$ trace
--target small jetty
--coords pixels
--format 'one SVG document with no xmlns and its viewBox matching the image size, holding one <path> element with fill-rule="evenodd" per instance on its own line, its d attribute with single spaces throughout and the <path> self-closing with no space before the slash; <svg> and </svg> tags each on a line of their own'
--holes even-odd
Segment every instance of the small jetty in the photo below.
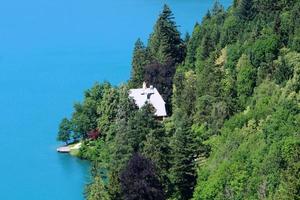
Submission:
<svg viewBox="0 0 300 200">
<path fill-rule="evenodd" d="M 71 148 L 67 146 L 63 146 L 58 148 L 57 147 L 57 152 L 62 153 L 69 153 L 71 149 L 69 149 Z"/>
<path fill-rule="evenodd" d="M 81 142 L 77 143 L 75 143 L 65 146 L 58 147 L 56 150 L 58 151 L 56 152 L 63 153 L 69 153 L 73 150 L 79 150 L 79 149 L 81 146 Z"/>
</svg>

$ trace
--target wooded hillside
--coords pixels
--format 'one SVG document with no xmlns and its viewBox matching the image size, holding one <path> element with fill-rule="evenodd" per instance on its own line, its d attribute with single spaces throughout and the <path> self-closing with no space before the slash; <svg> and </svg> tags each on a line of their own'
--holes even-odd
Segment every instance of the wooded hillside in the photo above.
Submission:
<svg viewBox="0 0 300 200">
<path fill-rule="evenodd" d="M 182 38 L 177 28 L 172 12 L 168 6 L 164 6 L 147 43 L 137 40 L 133 53 L 131 78 L 128 83 L 118 87 L 114 87 L 108 83 L 97 84 L 86 92 L 84 101 L 75 105 L 72 118 L 62 120 L 58 139 L 66 141 L 70 138 L 83 139 L 83 145 L 78 156 L 93 161 L 93 180 L 87 187 L 86 198 L 90 200 L 104 199 L 149 200 L 171 199 L 175 200 L 202 199 L 280 199 L 287 200 L 300 199 L 300 0 L 234 0 L 233 4 L 227 11 L 217 2 L 207 13 L 201 23 L 196 23 L 192 34 Z M 128 98 L 128 89 L 141 87 L 143 81 L 156 87 L 166 102 L 169 117 L 162 122 L 155 117 L 153 107 L 149 104 L 138 110 L 132 99 Z M 96 130 L 98 134 L 97 139 L 90 139 L 89 133 Z"/>
</svg>

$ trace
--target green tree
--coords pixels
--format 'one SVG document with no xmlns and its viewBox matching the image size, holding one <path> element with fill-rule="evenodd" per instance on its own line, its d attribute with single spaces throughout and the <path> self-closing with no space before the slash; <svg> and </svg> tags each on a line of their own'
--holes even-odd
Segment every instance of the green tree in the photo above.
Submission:
<svg viewBox="0 0 300 200">
<path fill-rule="evenodd" d="M 109 133 L 111 126 L 113 125 L 117 115 L 119 103 L 119 93 L 117 88 L 111 87 L 107 87 L 104 91 L 102 99 L 97 104 L 97 116 L 98 114 L 97 123 L 97 127 L 102 135 L 103 136 L 107 136 Z"/>
<path fill-rule="evenodd" d="M 236 13 L 239 18 L 246 20 L 248 20 L 252 18 L 254 14 L 253 11 L 253 0 L 239 0 L 239 2 L 236 7 Z"/>
<path fill-rule="evenodd" d="M 146 199 L 151 198 L 160 199 L 163 192 L 166 199 L 190 199 L 193 193 L 193 199 L 226 199 L 230 200 L 245 199 L 299 199 L 299 123 L 300 59 L 299 52 L 300 2 L 296 0 L 234 0 L 234 5 L 225 11 L 218 1 L 203 19 L 201 23 L 195 25 L 192 36 L 182 41 L 170 8 L 165 6 L 145 47 L 139 39 L 136 43 L 133 54 L 131 78 L 127 85 L 113 87 L 109 83 L 97 84 L 85 92 L 83 101 L 75 105 L 69 128 L 67 122 L 61 126 L 62 136 L 70 135 L 74 138 L 82 140 L 79 156 L 98 163 L 107 170 L 108 183 L 101 173 L 93 173 L 94 178 L 89 186 L 90 198 L 95 199 L 99 197 L 114 199 Z M 161 122 L 156 119 L 153 108 L 149 104 L 138 110 L 132 99 L 128 98 L 128 88 L 139 87 L 144 80 L 150 85 L 154 85 L 164 98 L 170 117 Z M 101 135 L 93 141 L 87 137 L 88 133 L 99 129 Z M 137 159 L 129 166 L 128 162 L 136 152 L 144 158 Z"/>
<path fill-rule="evenodd" d="M 169 139 L 161 123 L 161 122 L 154 120 L 153 123 L 153 127 L 146 136 L 146 138 L 143 142 L 143 148 L 141 151 L 142 155 L 151 160 L 155 165 L 157 170 L 157 174 L 162 185 L 163 190 L 165 191 L 166 195 L 170 195 L 170 181 L 168 177 L 168 170 L 170 167 L 170 148 L 168 143 Z"/>
<path fill-rule="evenodd" d="M 184 41 L 182 41 L 181 37 L 174 20 L 173 13 L 167 5 L 164 5 L 164 8 L 155 24 L 153 33 L 150 36 L 148 44 L 148 47 L 153 58 L 150 63 L 146 66 L 144 80 L 149 84 L 155 86 L 162 95 L 164 100 L 166 102 L 167 112 L 169 116 L 172 112 L 171 105 L 172 89 L 173 79 L 176 69 L 176 65 L 184 60 L 186 49 Z"/>
<path fill-rule="evenodd" d="M 255 69 L 251 64 L 248 56 L 246 55 L 242 55 L 242 56 L 239 60 L 238 64 L 237 83 L 237 91 L 240 104 L 240 106 L 245 107 L 247 102 L 247 100 L 252 94 L 253 90 L 255 86 L 256 80 L 256 73 Z"/>
<path fill-rule="evenodd" d="M 274 73 L 274 77 L 277 84 L 284 84 L 292 77 L 293 73 L 293 67 L 288 64 L 286 60 L 286 56 L 282 55 L 281 54 L 278 59 L 274 61 L 275 68 Z"/>
<path fill-rule="evenodd" d="M 214 50 L 214 46 L 213 39 L 212 40 L 211 35 L 208 34 L 204 36 L 202 40 L 201 46 L 202 47 L 198 48 L 198 55 L 200 55 L 202 60 L 204 60 L 208 58 L 209 58 L 210 53 Z"/>
<path fill-rule="evenodd" d="M 265 64 L 268 67 L 273 66 L 271 65 L 271 61 L 275 58 L 278 53 L 278 37 L 271 32 L 273 31 L 269 29 L 265 29 L 265 33 L 258 39 L 253 44 L 251 48 L 250 53 L 251 62 L 256 68 L 260 67 Z"/>
<path fill-rule="evenodd" d="M 172 159 L 171 158 L 170 178 L 173 188 L 173 195 L 172 195 L 174 199 L 179 199 L 186 200 L 191 198 L 196 181 L 195 166 L 196 165 L 195 160 L 198 155 L 197 149 L 198 149 L 197 143 L 189 124 L 187 116 L 180 114 L 179 118 L 179 110 L 177 115 L 178 119 L 175 120 L 176 130 L 170 142 Z"/>
<path fill-rule="evenodd" d="M 110 195 L 111 199 L 121 199 L 120 176 L 121 172 L 132 155 L 133 151 L 128 135 L 129 129 L 128 122 L 134 117 L 136 112 L 137 112 L 137 108 L 135 104 L 132 99 L 128 98 L 128 89 L 126 85 L 119 87 L 119 105 L 117 110 L 117 114 L 115 124 L 113 127 L 113 134 L 110 136 L 113 138 L 111 142 L 110 151 L 109 149 L 111 160 L 108 167 L 108 174 L 109 178 L 108 191 Z"/>
<path fill-rule="evenodd" d="M 154 27 L 154 31 L 151 35 L 149 41 L 149 48 L 151 53 L 158 62 L 163 63 L 171 60 L 176 63 L 180 63 L 184 57 L 184 48 L 182 39 L 180 38 L 180 34 L 175 23 L 173 13 L 167 5 L 164 5 L 163 10 L 160 15 Z"/>
<path fill-rule="evenodd" d="M 241 25 L 236 16 L 228 16 L 224 22 L 224 24 L 221 33 L 221 46 L 224 47 L 229 44 L 231 44 L 237 41 L 239 34 L 240 36 L 241 29 Z"/>
<path fill-rule="evenodd" d="M 197 50 L 198 47 L 201 42 L 201 28 L 199 24 L 197 22 L 194 27 L 194 29 L 191 37 L 189 41 L 188 40 L 187 48 L 187 52 L 185 60 L 185 66 L 188 66 L 189 69 L 194 69 L 194 66 Z"/>
<path fill-rule="evenodd" d="M 70 121 L 66 118 L 64 118 L 61 122 L 59 126 L 59 130 L 58 132 L 57 139 L 58 141 L 62 141 L 66 143 L 67 145 L 70 139 L 71 139 L 72 129 L 72 125 L 71 121 Z"/>
<path fill-rule="evenodd" d="M 198 183 L 194 195 L 194 199 L 288 199 L 292 199 L 298 196 L 297 189 L 300 183 L 297 183 L 294 170 L 300 169 L 295 167 L 299 161 L 299 143 L 299 136 L 298 132 L 299 122 L 299 108 L 297 108 L 297 100 L 292 98 L 287 98 L 286 90 L 269 81 L 265 81 L 258 87 L 257 87 L 247 110 L 234 116 L 225 123 L 219 136 L 212 138 L 208 141 L 212 148 L 210 156 L 203 165 L 199 166 L 198 177 Z"/>
<path fill-rule="evenodd" d="M 93 181 L 86 186 L 85 191 L 85 199 L 88 200 L 110 200 L 109 193 L 108 195 L 107 189 L 104 183 L 103 179 L 99 173 L 99 167 L 97 164 L 93 164 L 92 166 L 91 173 Z"/>
<path fill-rule="evenodd" d="M 98 125 L 98 119 L 100 116 L 98 112 L 97 111 L 98 106 L 101 102 L 105 93 L 110 90 L 111 86 L 109 83 L 106 82 L 102 84 L 97 83 L 90 89 L 86 91 L 85 90 L 84 101 L 81 103 L 76 103 L 74 106 L 75 111 L 74 112 L 71 120 L 73 124 L 74 128 L 74 137 L 75 139 L 82 138 L 86 138 L 89 131 L 97 129 Z"/>
<path fill-rule="evenodd" d="M 153 106 L 150 104 L 146 104 L 146 105 L 136 112 L 134 116 L 128 122 L 128 130 L 127 137 L 129 141 L 129 145 L 132 147 L 135 152 L 139 152 L 143 150 L 144 144 L 143 142 L 146 140 L 146 136 L 152 131 L 155 131 L 155 129 L 158 129 L 159 125 L 155 118 L 154 114 L 155 110 Z"/>
<path fill-rule="evenodd" d="M 189 117 L 194 115 L 195 114 L 197 93 L 195 91 L 197 90 L 196 85 L 197 87 L 197 77 L 195 72 L 193 71 L 189 71 L 185 72 L 178 70 L 177 69 L 177 73 L 174 79 L 175 79 L 174 85 L 173 88 L 174 93 L 173 96 L 173 109 L 175 110 L 180 108 L 182 112 L 186 113 Z"/>
<path fill-rule="evenodd" d="M 218 14 L 223 12 L 224 11 L 224 7 L 222 5 L 219 1 L 220 0 L 215 0 L 214 3 L 213 7 L 211 11 L 212 15 L 218 15 Z"/>
<path fill-rule="evenodd" d="M 134 88 L 141 87 L 142 84 L 144 80 L 144 69 L 146 64 L 148 64 L 149 60 L 149 54 L 147 49 L 144 45 L 142 41 L 139 39 L 138 39 L 135 44 L 134 50 L 133 52 L 132 65 L 131 78 L 129 82 L 130 87 Z"/>
<path fill-rule="evenodd" d="M 220 89 L 222 70 L 221 72 L 220 67 L 216 65 L 214 61 L 214 57 L 213 56 L 203 62 L 196 63 L 197 87 L 196 92 L 198 97 L 200 97 L 204 95 L 209 95 L 214 96 L 216 97 L 221 95 L 221 87 Z"/>
<path fill-rule="evenodd" d="M 101 178 L 102 177 L 96 176 L 94 179 L 93 183 L 92 183 L 87 186 L 86 193 L 86 199 L 89 200 L 108 200 L 110 199 L 108 194 L 105 190 L 105 187 L 103 182 Z"/>
<path fill-rule="evenodd" d="M 165 199 L 163 190 L 158 178 L 156 171 L 155 166 L 150 160 L 143 157 L 139 154 L 135 153 L 129 161 L 127 165 L 124 170 L 121 174 L 121 185 L 123 197 L 126 200 L 163 200 Z"/>
<path fill-rule="evenodd" d="M 292 42 L 292 46 L 293 50 L 298 51 L 296 52 L 300 52 L 300 28 L 298 28 L 295 32 Z"/>
</svg>

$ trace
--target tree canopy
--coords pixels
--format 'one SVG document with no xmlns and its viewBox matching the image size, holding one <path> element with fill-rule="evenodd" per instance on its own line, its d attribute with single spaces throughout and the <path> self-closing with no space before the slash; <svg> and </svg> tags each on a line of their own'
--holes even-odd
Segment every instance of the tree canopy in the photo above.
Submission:
<svg viewBox="0 0 300 200">
<path fill-rule="evenodd" d="M 113 200 L 126 199 L 168 199 L 172 200 L 239 199 L 300 199 L 299 155 L 300 151 L 300 44 L 300 25 L 300 0 L 234 0 L 233 5 L 226 10 L 217 0 L 214 6 L 207 13 L 201 23 L 196 23 L 192 35 L 182 39 L 177 27 L 173 13 L 169 7 L 165 5 L 156 22 L 147 44 L 137 39 L 133 52 L 131 76 L 129 81 L 123 85 L 115 87 L 108 83 L 98 83 L 85 92 L 83 102 L 74 104 L 74 111 L 70 119 L 63 119 L 59 127 L 57 140 L 68 142 L 73 139 L 81 140 L 82 144 L 78 156 L 97 164 L 97 171 L 105 170 L 105 174 L 93 173 L 92 180 L 87 187 L 87 199 L 109 199 Z M 162 120 L 156 117 L 154 108 L 149 104 L 139 109 L 128 95 L 129 89 L 139 87 L 143 81 L 157 88 L 166 102 L 168 118 Z M 96 132 L 100 135 L 95 138 L 88 138 L 90 132 Z"/>
</svg>

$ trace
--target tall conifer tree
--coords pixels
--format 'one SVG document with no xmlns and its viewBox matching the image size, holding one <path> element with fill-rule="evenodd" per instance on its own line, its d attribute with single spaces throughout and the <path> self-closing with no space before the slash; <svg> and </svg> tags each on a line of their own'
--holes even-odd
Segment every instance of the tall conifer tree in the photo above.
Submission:
<svg viewBox="0 0 300 200">
<path fill-rule="evenodd" d="M 132 88 L 136 88 L 141 86 L 144 80 L 144 71 L 145 65 L 149 62 L 148 53 L 149 55 L 148 51 L 141 40 L 139 39 L 138 39 L 135 44 L 134 50 L 133 52 L 132 65 L 131 78 L 129 82 L 130 87 Z"/>
<path fill-rule="evenodd" d="M 240 19 L 248 20 L 252 18 L 253 16 L 253 3 L 252 1 L 254 0 L 240 0 L 237 6 L 237 12 L 236 12 L 238 17 L 242 18 Z"/>
<path fill-rule="evenodd" d="M 164 63 L 171 60 L 176 63 L 180 63 L 184 57 L 184 53 L 183 42 L 181 38 L 180 39 L 180 34 L 175 23 L 173 14 L 170 8 L 165 4 L 163 10 L 158 19 L 154 27 L 154 31 L 151 35 L 149 41 L 149 46 L 151 53 L 158 62 Z"/>
<path fill-rule="evenodd" d="M 181 112 L 177 111 L 178 112 L 175 117 L 176 130 L 171 141 L 171 151 L 172 159 L 170 172 L 170 176 L 171 182 L 173 186 L 173 198 L 176 199 L 187 200 L 191 198 L 196 181 L 195 168 L 195 160 L 197 157 L 197 145 L 198 145 L 191 129 L 191 125 L 188 117 Z"/>
</svg>

